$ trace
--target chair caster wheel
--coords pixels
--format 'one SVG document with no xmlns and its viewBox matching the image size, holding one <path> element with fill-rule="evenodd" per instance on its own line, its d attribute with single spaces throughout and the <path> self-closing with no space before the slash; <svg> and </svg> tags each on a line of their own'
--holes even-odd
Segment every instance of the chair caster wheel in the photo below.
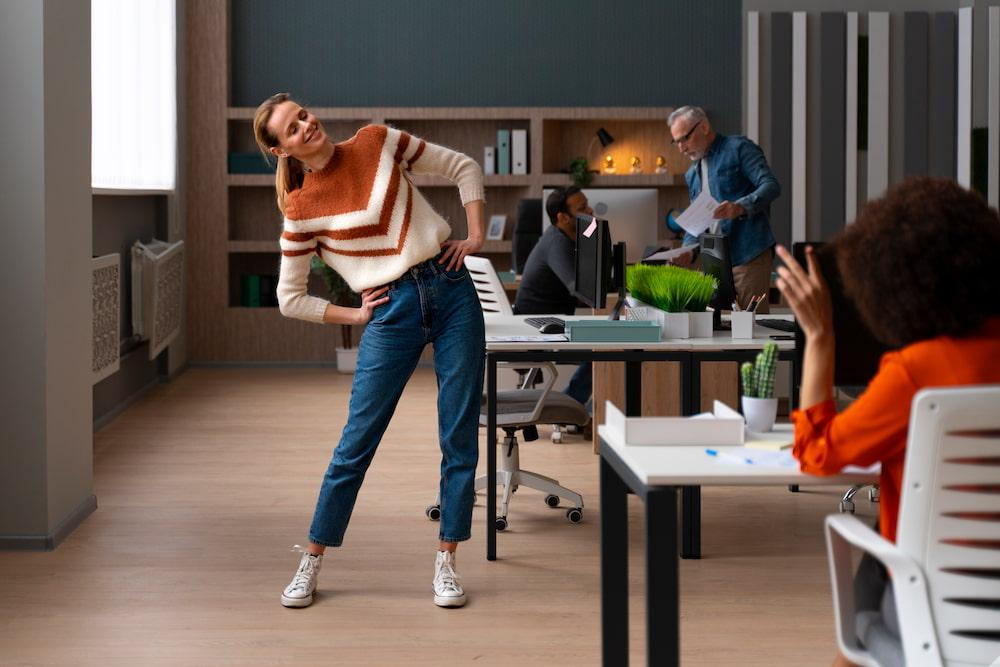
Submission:
<svg viewBox="0 0 1000 667">
<path fill-rule="evenodd" d="M 508 527 L 508 523 L 506 517 L 497 517 L 495 520 L 495 527 L 497 531 L 504 531 Z"/>
<path fill-rule="evenodd" d="M 840 503 L 840 513 L 848 513 L 855 514 L 855 504 L 851 501 L 843 501 L 843 499 Z"/>
<path fill-rule="evenodd" d="M 428 519 L 432 521 L 439 521 L 441 516 L 440 505 L 434 504 L 435 505 L 430 505 L 425 509 L 425 513 Z"/>
<path fill-rule="evenodd" d="M 555 444 L 561 444 L 563 440 L 562 437 L 562 432 L 554 431 L 551 436 L 551 442 Z"/>
<path fill-rule="evenodd" d="M 567 511 L 566 515 L 568 520 L 572 523 L 580 523 L 582 520 L 582 508 L 572 508 Z"/>
<path fill-rule="evenodd" d="M 559 497 L 552 494 L 545 495 L 544 501 L 547 506 L 554 508 L 558 506 L 560 501 Z"/>
<path fill-rule="evenodd" d="M 880 501 L 880 495 L 878 487 L 873 487 L 869 489 L 868 494 L 869 501 L 872 503 L 876 503 Z"/>
</svg>

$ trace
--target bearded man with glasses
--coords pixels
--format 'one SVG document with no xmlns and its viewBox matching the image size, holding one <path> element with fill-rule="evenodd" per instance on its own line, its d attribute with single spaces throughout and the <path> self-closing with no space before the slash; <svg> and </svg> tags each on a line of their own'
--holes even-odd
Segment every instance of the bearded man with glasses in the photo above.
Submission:
<svg viewBox="0 0 1000 667">
<path fill-rule="evenodd" d="M 669 115 L 668 124 L 674 145 L 695 164 L 684 174 L 692 202 L 707 186 L 714 199 L 720 203 L 714 212 L 715 223 L 708 231 L 728 235 L 733 269 L 733 275 L 739 303 L 744 307 L 751 298 L 766 293 L 769 289 L 775 242 L 769 223 L 770 203 L 780 195 L 780 185 L 772 172 L 760 147 L 745 137 L 718 134 L 712 128 L 703 109 L 695 106 L 683 106 Z M 674 260 L 675 264 L 690 266 L 695 258 L 692 252 Z M 758 314 L 768 312 L 768 301 L 765 297 L 757 309 Z M 684 245 L 697 243 L 695 236 L 685 234 Z"/>
</svg>

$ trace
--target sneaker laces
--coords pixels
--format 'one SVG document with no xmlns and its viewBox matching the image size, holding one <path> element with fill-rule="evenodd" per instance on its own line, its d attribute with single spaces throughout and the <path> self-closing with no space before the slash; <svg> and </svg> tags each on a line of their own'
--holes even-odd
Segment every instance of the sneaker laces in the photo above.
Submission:
<svg viewBox="0 0 1000 667">
<path fill-rule="evenodd" d="M 308 590 L 310 580 L 315 577 L 316 571 L 316 565 L 319 559 L 318 556 L 314 558 L 308 558 L 302 559 L 300 566 L 288 588 L 290 592 L 299 590 L 304 591 Z M 290 551 L 307 554 L 307 550 L 299 545 L 294 545 Z"/>
<path fill-rule="evenodd" d="M 454 569 L 453 564 L 446 562 L 442 562 L 435 578 L 435 585 L 445 590 L 445 592 L 456 593 L 460 593 L 461 589 L 457 582 L 462 578 Z"/>
</svg>

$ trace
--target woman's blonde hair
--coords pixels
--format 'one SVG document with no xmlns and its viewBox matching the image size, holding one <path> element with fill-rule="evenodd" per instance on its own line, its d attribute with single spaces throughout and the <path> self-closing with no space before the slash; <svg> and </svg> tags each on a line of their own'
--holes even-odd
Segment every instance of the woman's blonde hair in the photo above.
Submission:
<svg viewBox="0 0 1000 667">
<path fill-rule="evenodd" d="M 286 93 L 278 93 L 270 97 L 257 107 L 253 122 L 254 137 L 259 148 L 268 160 L 275 156 L 268 150 L 279 145 L 279 140 L 267 127 L 275 108 L 286 101 L 291 101 L 290 95 Z M 275 181 L 277 205 L 280 211 L 285 214 L 285 201 L 288 193 L 302 186 L 304 171 L 302 163 L 289 155 L 288 157 L 277 157 L 276 182 Z"/>
</svg>

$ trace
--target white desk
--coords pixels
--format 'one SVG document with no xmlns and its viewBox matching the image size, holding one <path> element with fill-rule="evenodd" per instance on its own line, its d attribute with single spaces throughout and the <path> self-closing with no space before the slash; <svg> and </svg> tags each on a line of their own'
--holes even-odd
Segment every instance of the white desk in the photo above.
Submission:
<svg viewBox="0 0 1000 667">
<path fill-rule="evenodd" d="M 705 361 L 738 361 L 751 360 L 770 338 L 732 339 L 730 332 L 716 332 L 712 338 L 698 339 L 669 339 L 656 342 L 627 343 L 617 342 L 591 343 L 573 343 L 566 341 L 533 341 L 501 342 L 489 340 L 494 336 L 529 336 L 538 334 L 537 330 L 524 322 L 527 316 L 486 315 L 487 352 L 487 556 L 488 560 L 496 560 L 496 416 L 497 362 L 554 361 L 562 363 L 577 363 L 597 361 L 625 361 L 625 415 L 638 416 L 641 411 L 641 363 L 649 361 L 675 361 L 681 363 L 680 386 L 682 415 L 697 413 L 700 396 L 700 362 Z M 684 488 L 682 557 L 700 558 L 700 488 L 695 480 Z M 797 396 L 798 368 L 794 356 L 794 340 L 776 340 L 780 358 L 793 361 L 793 398 Z M 786 334 L 758 326 L 758 333 Z M 564 319 L 605 319 L 600 317 L 588 318 L 567 317 Z"/>
<path fill-rule="evenodd" d="M 598 429 L 600 444 L 602 662 L 608 667 L 628 664 L 628 623 L 627 492 L 632 490 L 646 504 L 646 539 L 647 661 L 649 665 L 679 665 L 679 584 L 677 537 L 677 489 L 692 485 L 801 485 L 860 484 L 874 481 L 878 473 L 857 472 L 825 477 L 808 476 L 793 468 L 758 465 L 731 465 L 706 455 L 704 446 L 628 446 L 619 433 L 602 424 Z M 721 452 L 735 448 L 717 447 Z"/>
</svg>

